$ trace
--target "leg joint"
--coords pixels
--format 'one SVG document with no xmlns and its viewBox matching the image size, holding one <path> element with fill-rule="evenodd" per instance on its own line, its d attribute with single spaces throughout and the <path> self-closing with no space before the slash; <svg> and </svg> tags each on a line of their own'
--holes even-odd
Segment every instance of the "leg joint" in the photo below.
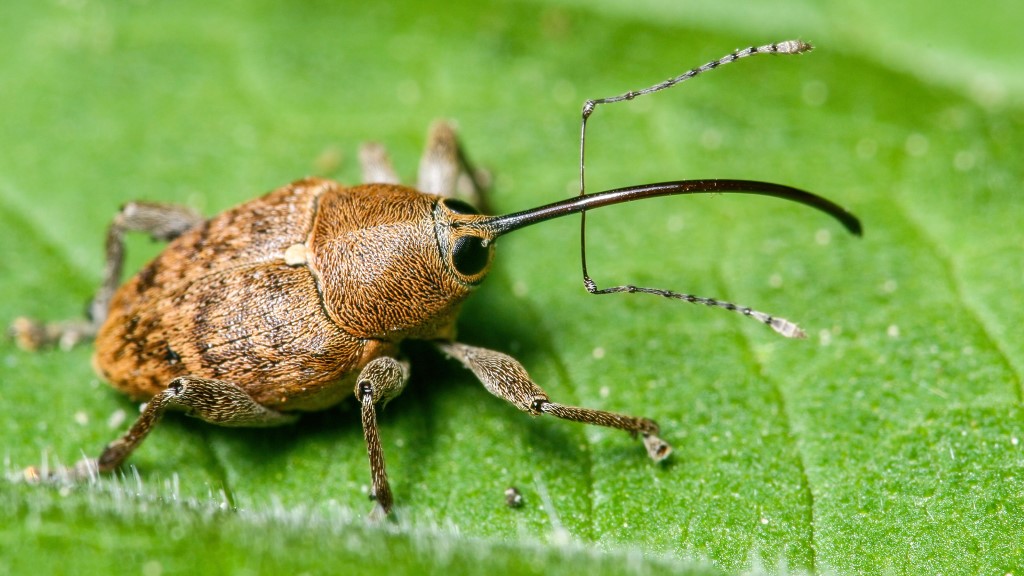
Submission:
<svg viewBox="0 0 1024 576">
<path fill-rule="evenodd" d="M 183 377 L 177 377 L 172 380 L 168 385 L 167 389 L 171 394 L 175 396 L 179 396 L 184 393 L 187 386 L 187 379 Z"/>
<path fill-rule="evenodd" d="M 361 401 L 368 396 L 372 398 L 373 391 L 373 387 L 372 382 L 368 379 L 363 379 L 358 382 L 356 387 L 357 391 L 357 395 Z"/>
<path fill-rule="evenodd" d="M 533 398 L 530 404 L 529 410 L 531 414 L 537 415 L 541 414 L 545 411 L 545 407 L 550 404 L 548 397 L 538 395 Z"/>
</svg>

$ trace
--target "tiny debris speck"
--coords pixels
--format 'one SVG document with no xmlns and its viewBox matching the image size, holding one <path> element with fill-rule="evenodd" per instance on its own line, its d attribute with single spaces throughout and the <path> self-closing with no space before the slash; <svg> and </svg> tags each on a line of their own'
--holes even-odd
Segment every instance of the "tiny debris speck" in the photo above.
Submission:
<svg viewBox="0 0 1024 576">
<path fill-rule="evenodd" d="M 124 423 L 127 418 L 126 412 L 122 409 L 118 409 L 113 412 L 107 419 L 107 425 L 109 429 L 120 429 Z"/>
<path fill-rule="evenodd" d="M 523 495 L 515 486 L 511 486 L 506 489 L 504 493 L 506 505 L 511 508 L 520 508 L 523 504 Z"/>
</svg>

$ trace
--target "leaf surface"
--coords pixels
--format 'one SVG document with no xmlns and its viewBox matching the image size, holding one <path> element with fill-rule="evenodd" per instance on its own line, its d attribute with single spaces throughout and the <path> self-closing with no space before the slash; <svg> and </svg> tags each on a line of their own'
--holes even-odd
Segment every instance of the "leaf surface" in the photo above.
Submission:
<svg viewBox="0 0 1024 576">
<path fill-rule="evenodd" d="M 411 183 L 426 127 L 433 118 L 454 118 L 471 159 L 494 174 L 493 204 L 503 213 L 541 204 L 575 193 L 580 103 L 649 85 L 743 46 L 799 37 L 819 46 L 806 57 L 756 56 L 661 94 L 598 109 L 588 124 L 588 190 L 683 178 L 745 178 L 785 183 L 825 195 L 863 217 L 865 238 L 851 238 L 825 216 L 776 200 L 734 196 L 658 199 L 589 214 L 588 262 L 599 286 L 633 283 L 728 299 L 799 321 L 810 338 L 791 342 L 735 315 L 637 295 L 591 297 L 580 287 L 577 219 L 555 221 L 502 238 L 495 271 L 462 312 L 460 339 L 515 355 L 556 401 L 647 416 L 657 420 L 677 451 L 665 465 L 652 465 L 628 434 L 522 415 L 486 392 L 468 373 L 421 347 L 410 348 L 415 374 L 409 389 L 381 413 L 381 432 L 398 507 L 394 524 L 366 524 L 368 471 L 357 411 L 351 403 L 276 430 L 228 430 L 169 416 L 131 459 L 136 472 L 63 491 L 7 482 L 0 494 L 0 572 L 52 571 L 73 556 L 83 571 L 448 573 L 735 573 L 756 571 L 1018 574 L 1024 564 L 1024 335 L 1024 237 L 1019 189 L 1024 132 L 1019 5 L 993 1 L 938 10 L 923 2 L 827 7 L 796 1 L 761 3 L 747 11 L 649 0 L 622 7 L 602 1 L 480 3 L 426 11 L 419 3 L 230 3 L 215 7 L 189 0 L 175 3 L 15 3 L 0 22 L 0 139 L 0 321 L 26 314 L 55 320 L 76 316 L 100 279 L 104 228 L 121 203 L 135 199 L 180 202 L 214 213 L 307 174 L 357 181 L 356 144 L 372 139 L 387 144 L 400 172 Z M 96 452 L 131 421 L 137 407 L 98 381 L 90 368 L 91 348 L 26 354 L 4 340 L 1 400 L 7 471 Z M 138 267 L 160 247 L 133 239 L 129 267 Z M 525 507 L 507 509 L 502 493 L 513 484 L 524 493 Z"/>
</svg>

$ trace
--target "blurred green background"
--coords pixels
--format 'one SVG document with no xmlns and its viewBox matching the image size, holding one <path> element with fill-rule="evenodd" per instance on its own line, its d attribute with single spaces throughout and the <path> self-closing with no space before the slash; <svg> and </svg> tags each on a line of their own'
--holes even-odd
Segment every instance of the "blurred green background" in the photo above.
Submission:
<svg viewBox="0 0 1024 576">
<path fill-rule="evenodd" d="M 221 429 L 170 416 L 131 460 L 139 473 L 64 490 L 4 482 L 0 491 L 0 573 L 322 573 L 730 573 L 751 572 L 1007 574 L 1024 570 L 1024 334 L 1024 238 L 1019 188 L 1024 127 L 1023 4 L 996 0 L 944 6 L 918 1 L 710 3 L 578 1 L 457 3 L 177 2 L 7 2 L 0 23 L 0 323 L 23 314 L 56 320 L 77 315 L 99 281 L 105 227 L 121 203 L 134 199 L 184 202 L 211 214 L 308 174 L 357 181 L 356 146 L 370 139 L 387 144 L 402 175 L 412 182 L 426 127 L 435 117 L 455 120 L 470 157 L 495 175 L 494 206 L 504 213 L 572 195 L 577 168 L 579 110 L 583 100 L 643 87 L 748 45 L 800 37 L 818 46 L 811 55 L 746 59 L 663 94 L 597 110 L 588 132 L 588 190 L 681 178 L 750 178 L 784 183 L 821 193 L 861 215 L 867 234 L 857 241 L 820 214 L 780 201 L 729 196 L 661 199 L 595 212 L 589 219 L 590 271 L 600 285 L 634 282 L 733 300 L 799 321 L 811 337 L 794 343 L 734 315 L 641 296 L 590 297 L 580 286 L 576 220 L 570 217 L 503 238 L 493 275 L 463 311 L 461 339 L 514 354 L 557 401 L 652 416 L 677 450 L 667 465 L 651 465 L 637 442 L 618 432 L 525 416 L 486 393 L 467 372 L 413 346 L 414 379 L 404 395 L 382 412 L 382 436 L 398 507 L 394 523 L 366 524 L 368 471 L 357 412 L 351 404 L 273 431 Z M 121 431 L 137 408 L 96 379 L 90 368 L 91 347 L 29 355 L 1 342 L 0 404 L 5 466 L 12 479 L 23 466 L 93 454 Z M 140 238 L 130 243 L 132 267 L 153 256 L 160 247 Z M 514 484 L 525 494 L 524 508 L 505 508 L 503 491 Z"/>
</svg>

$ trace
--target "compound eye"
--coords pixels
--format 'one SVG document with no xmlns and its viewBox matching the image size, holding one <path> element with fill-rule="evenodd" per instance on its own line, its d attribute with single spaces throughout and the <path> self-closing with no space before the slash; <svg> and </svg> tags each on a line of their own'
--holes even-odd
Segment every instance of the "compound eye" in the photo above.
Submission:
<svg viewBox="0 0 1024 576">
<path fill-rule="evenodd" d="M 456 199 L 447 198 L 443 200 L 444 205 L 453 212 L 459 214 L 468 214 L 472 215 L 479 214 L 478 210 L 470 204 L 464 201 Z"/>
<path fill-rule="evenodd" d="M 484 239 L 476 236 L 460 236 L 455 241 L 452 250 L 452 262 L 456 270 L 461 274 L 468 277 L 476 276 L 486 269 L 489 258 L 489 247 L 484 244 Z"/>
</svg>

